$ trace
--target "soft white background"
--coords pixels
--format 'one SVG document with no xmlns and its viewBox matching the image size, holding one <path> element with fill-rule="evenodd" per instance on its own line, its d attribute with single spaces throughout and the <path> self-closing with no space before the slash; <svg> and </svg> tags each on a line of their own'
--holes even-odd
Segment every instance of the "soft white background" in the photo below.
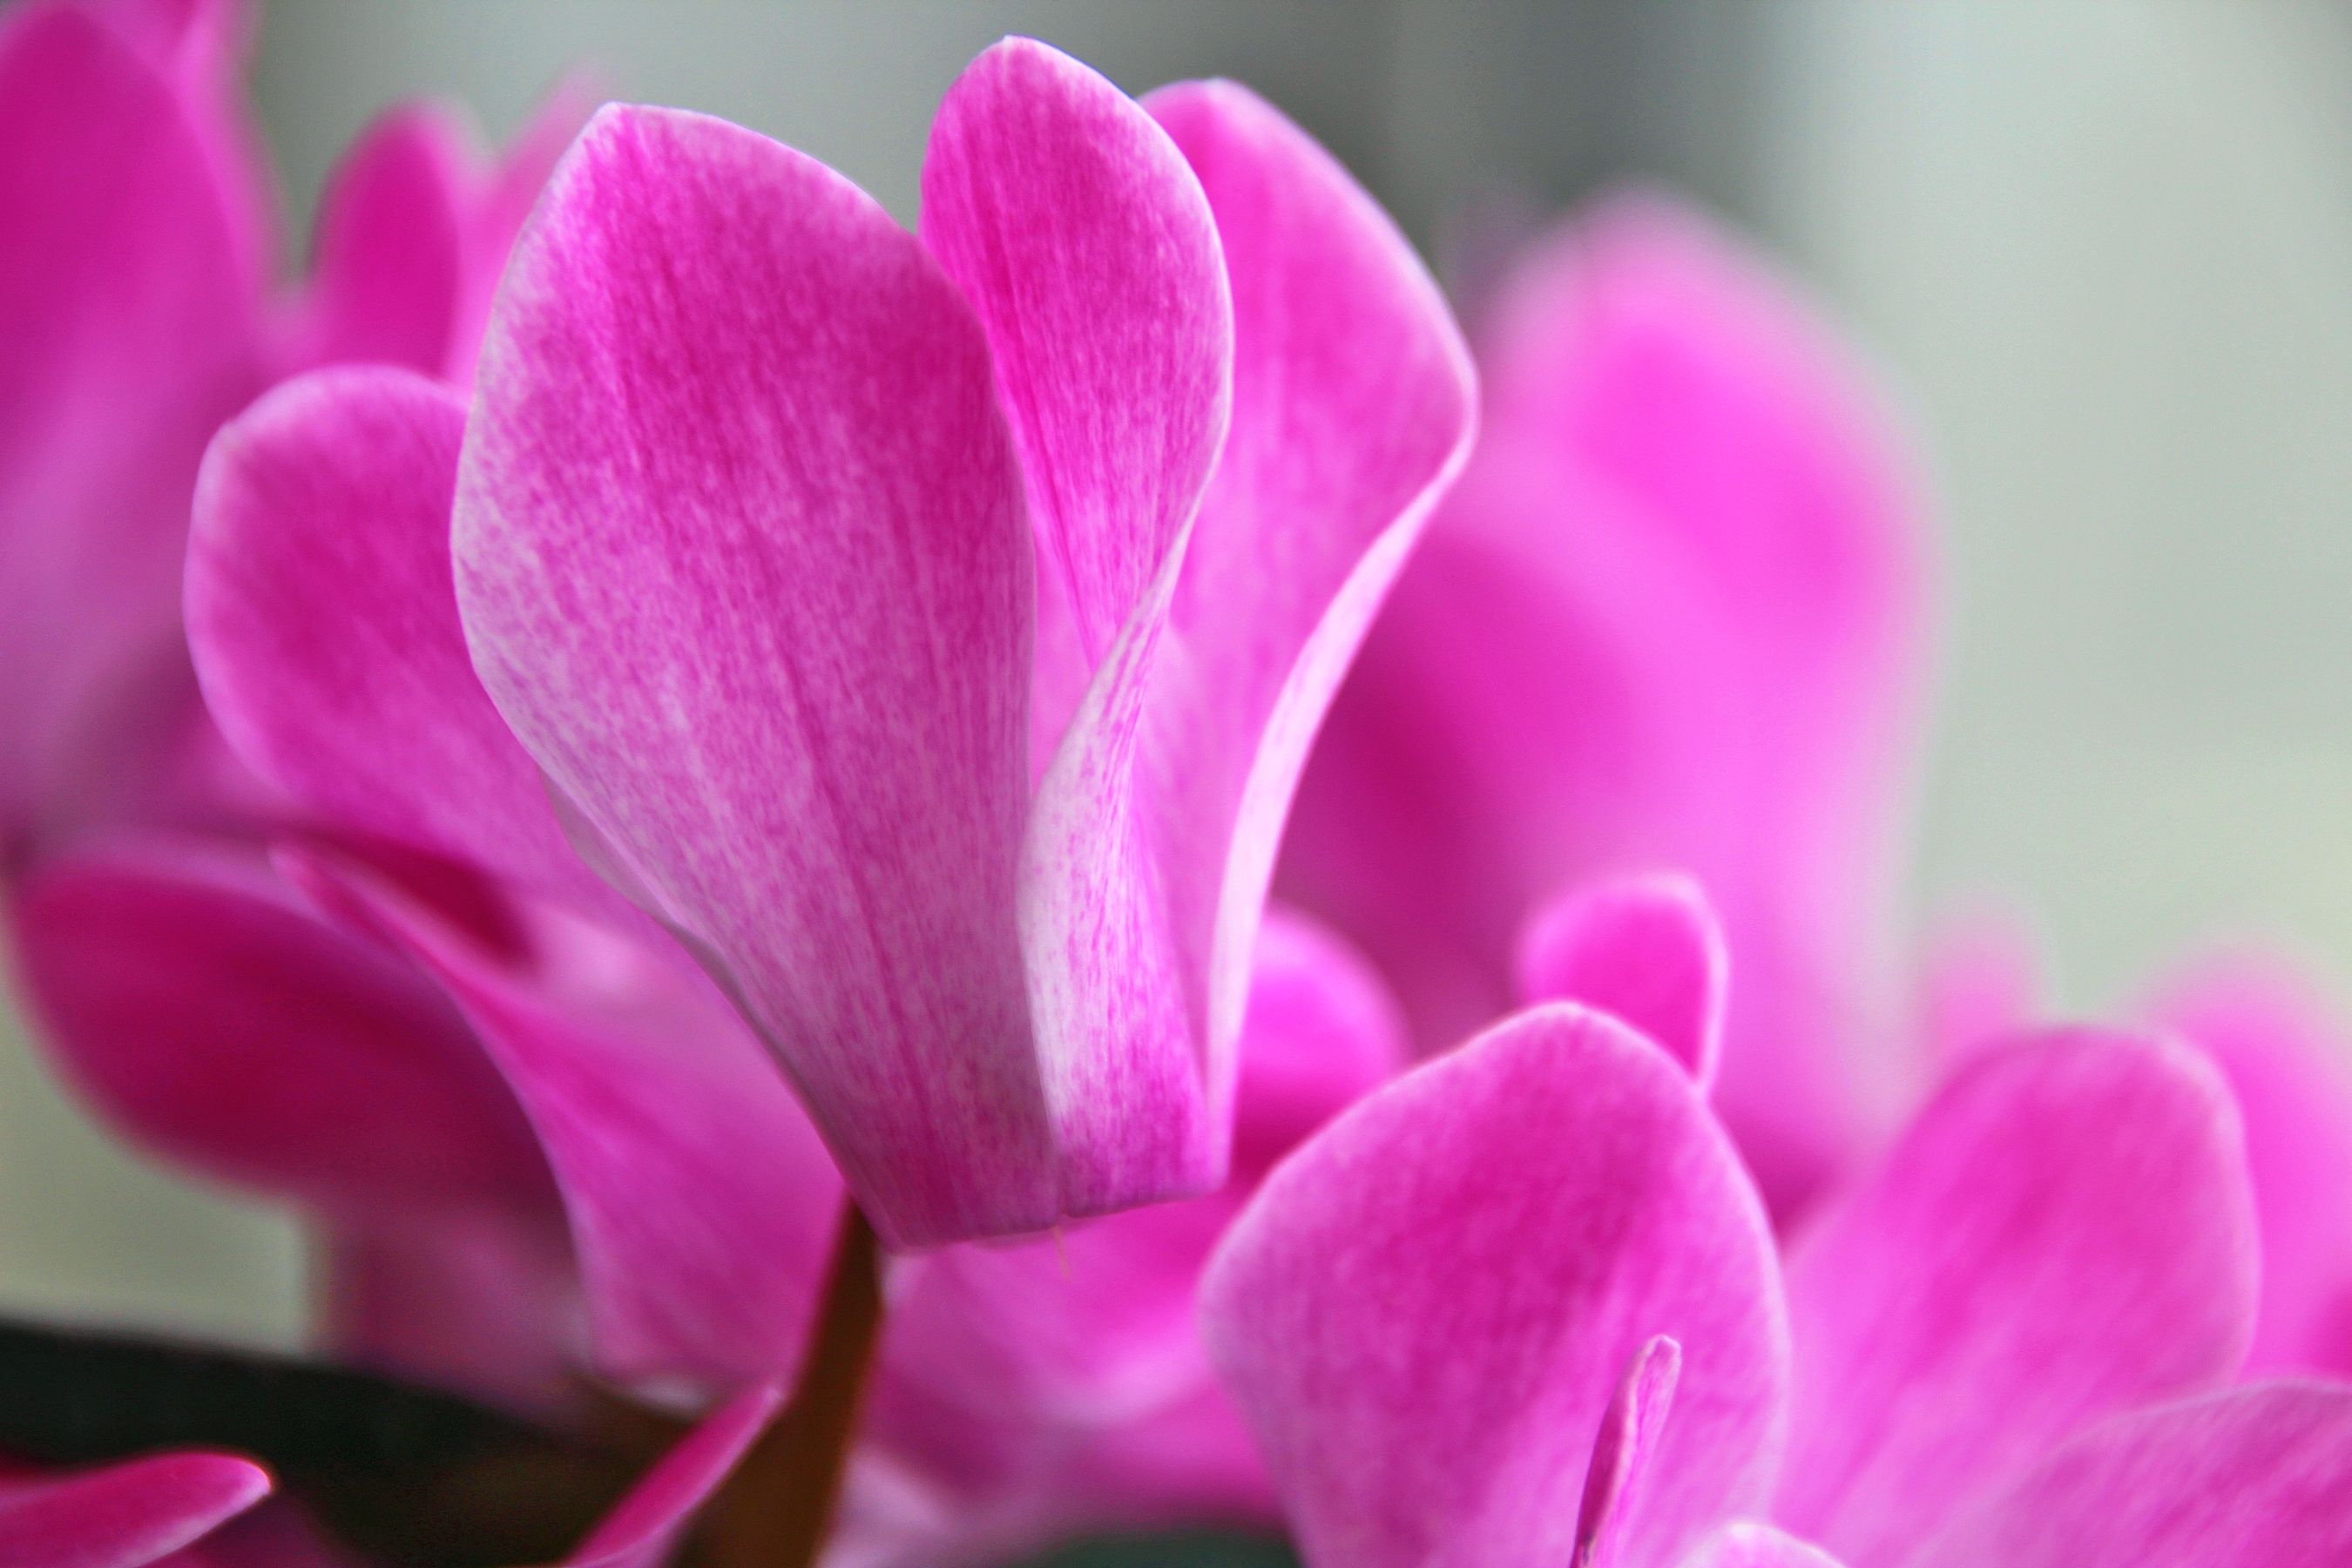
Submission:
<svg viewBox="0 0 2352 1568">
<path fill-rule="evenodd" d="M 1139 89 L 1179 75 L 1233 74 L 1276 96 L 1353 163 L 1424 240 L 1480 195 L 1510 190 L 1557 202 L 1610 178 L 1647 174 L 1693 188 L 1758 231 L 1867 342 L 1902 384 L 1937 475 L 1949 588 L 1944 668 L 1911 882 L 1916 910 L 1997 897 L 2032 911 L 2073 1005 L 2109 1005 L 2187 942 L 2211 932 L 2268 934 L 2299 946 L 2352 997 L 2352 6 L 2245 0 L 1960 0 L 1562 5 L 1220 0 L 1113 5 L 563 0 L 279 0 L 259 41 L 257 86 L 296 214 L 341 143 L 381 104 L 404 90 L 455 93 L 501 132 L 566 61 L 595 62 L 613 95 L 685 104 L 742 120 L 828 158 L 907 215 L 930 104 L 968 56 L 1005 30 L 1045 36 Z M 284 1221 L 176 1184 L 115 1150 L 67 1103 L 24 1047 L 0 1038 L 0 1306 L 287 1342 L 299 1333 L 303 1295 L 299 1241 Z"/>
</svg>

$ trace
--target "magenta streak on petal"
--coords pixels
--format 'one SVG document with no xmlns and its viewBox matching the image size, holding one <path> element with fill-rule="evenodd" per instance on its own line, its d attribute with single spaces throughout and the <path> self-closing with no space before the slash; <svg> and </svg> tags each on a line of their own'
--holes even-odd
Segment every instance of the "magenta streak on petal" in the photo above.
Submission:
<svg viewBox="0 0 2352 1568">
<path fill-rule="evenodd" d="M 330 905 L 375 925 L 439 981 L 472 1025 L 537 1131 L 568 1211 L 600 1366 L 616 1379 L 680 1376 L 721 1384 L 791 1373 L 808 1332 L 841 1200 L 838 1176 L 775 1065 L 706 980 L 675 954 L 654 955 L 551 909 L 535 916 L 540 962 L 525 968 L 502 964 L 431 911 L 357 869 L 313 858 L 285 857 L 290 876 Z"/>
<path fill-rule="evenodd" d="M 1560 1003 L 1528 1013 L 1374 1094 L 1323 1130 L 1274 1172 L 1221 1245 L 1201 1286 L 1202 1320 L 1211 1358 L 1257 1435 L 1305 1555 L 1314 1568 L 1550 1568 L 1572 1561 L 1595 1438 L 1631 1360 L 1659 1334 L 1683 1348 L 1681 1377 L 1643 1486 L 1626 1500 L 1621 1548 L 1628 1563 L 1661 1563 L 1726 1513 L 1754 1508 L 1769 1488 L 1786 1395 L 1787 1344 L 1773 1247 L 1759 1199 L 1684 1069 L 1606 1016 Z"/>
<path fill-rule="evenodd" d="M 2238 1116 L 2220 1076 L 2191 1050 L 2123 1033 L 2061 1028 L 1979 1054 L 1923 1110 L 1879 1167 L 1792 1249 L 1789 1284 L 1797 1373 L 1795 1409 L 1775 1520 L 1856 1563 L 1879 1563 L 1917 1541 L 1969 1494 L 2092 1418 L 2227 1382 L 2242 1363 L 2255 1316 L 2257 1237 Z"/>
<path fill-rule="evenodd" d="M 143 1146 L 206 1174 L 332 1213 L 426 1213 L 457 1209 L 551 1219 L 552 1193 L 529 1127 L 457 1011 L 404 962 L 320 920 L 250 854 L 205 846 L 140 840 L 52 861 L 24 884 L 14 914 L 24 981 L 35 1014 L 64 1069 L 110 1119 Z"/>
<path fill-rule="evenodd" d="M 1191 521 L 1226 432 L 1234 335 L 1225 269 L 1210 206 L 1183 156 L 1151 117 L 1097 73 L 1040 43 L 1011 38 L 982 54 L 948 93 L 924 164 L 923 237 L 972 302 L 990 340 L 1001 398 L 1020 447 L 1041 578 L 1041 659 L 1075 656 L 1076 672 L 1041 668 L 1037 686 L 1045 702 L 1076 693 L 1074 712 L 1033 706 L 1033 733 L 1050 746 L 1021 854 L 1020 922 L 1043 1082 L 1061 1147 L 1064 1207 L 1080 1215 L 1209 1189 L 1223 1178 L 1229 1110 L 1222 1093 L 1212 1095 L 1151 840 L 1136 810 L 1134 773 L 1140 721 Z"/>
<path fill-rule="evenodd" d="M 785 1385 L 772 1382 L 754 1385 L 709 1415 L 660 1461 L 568 1558 L 562 1568 L 656 1568 L 667 1561 L 696 1511 L 719 1486 L 784 1403 Z"/>
<path fill-rule="evenodd" d="M 1213 1129 L 1224 1117 L 1253 948 L 1275 850 L 1306 750 L 1365 628 L 1435 500 L 1465 458 L 1475 424 L 1475 374 L 1444 300 L 1387 216 L 1324 151 L 1263 100 L 1228 81 L 1162 88 L 1145 103 L 1189 160 L 1214 214 L 1233 292 L 1234 346 L 1232 430 L 1196 521 L 1144 709 L 1139 781 L 1195 1028 L 1200 1031 Z"/>
<path fill-rule="evenodd" d="M 1670 1337 L 1656 1336 L 1636 1351 L 1604 1415 L 1594 1445 L 1578 1518 L 1573 1568 L 1618 1568 L 1624 1557 L 1621 1550 L 1623 1516 L 1632 1510 L 1670 1411 L 1681 1364 L 1680 1349 Z"/>
<path fill-rule="evenodd" d="M 2283 1383 L 2241 1388 L 2118 1417 L 2075 1436 L 1979 1501 L 1922 1549 L 1897 1560 L 1901 1568 L 2328 1568 L 2352 1561 L 2352 1391 L 2332 1384 Z"/>
<path fill-rule="evenodd" d="M 488 700 L 467 656 L 452 583 L 448 535 L 465 405 L 453 391 L 419 374 L 382 365 L 320 370 L 279 385 L 214 440 L 197 490 L 185 588 L 188 636 L 212 713 L 244 761 L 323 821 L 453 858 L 597 910 L 627 908 L 577 859 L 556 821 L 536 768 Z"/>
<path fill-rule="evenodd" d="M 1537 912 L 1521 938 L 1517 968 L 1519 1001 L 1572 1000 L 1608 1012 L 1651 1038 L 1685 1066 L 1702 1089 L 1711 1087 L 1720 1058 L 1721 1028 L 1727 992 L 1729 960 L 1720 926 L 1697 883 L 1680 876 L 1628 877 L 1576 889 Z"/>
<path fill-rule="evenodd" d="M 13 1568 L 145 1568 L 187 1546 L 265 1497 L 271 1489 L 268 1474 L 249 1461 L 224 1455 L 184 1452 L 138 1459 L 77 1474 L 0 1480 L 0 1560 Z"/>
<path fill-rule="evenodd" d="M 455 533 L 458 596 L 476 666 L 499 710 L 583 822 L 743 1006 L 788 1069 L 877 1228 L 899 1246 L 1039 1227 L 1060 1214 L 1053 1143 L 1036 1072 L 1012 910 L 1024 807 L 1033 573 L 1016 460 L 993 395 L 985 342 L 968 307 L 919 244 L 855 187 L 815 162 L 742 129 L 685 112 L 616 106 L 599 111 L 562 163 L 511 261 L 487 338 L 459 478 Z"/>
</svg>

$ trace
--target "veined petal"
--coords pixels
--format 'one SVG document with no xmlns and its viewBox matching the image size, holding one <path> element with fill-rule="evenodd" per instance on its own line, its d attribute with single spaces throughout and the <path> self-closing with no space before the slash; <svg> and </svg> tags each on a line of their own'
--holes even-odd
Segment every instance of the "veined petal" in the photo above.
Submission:
<svg viewBox="0 0 2352 1568">
<path fill-rule="evenodd" d="M 1039 564 L 1040 661 L 1075 658 L 1076 671 L 1041 665 L 1032 742 L 1049 752 L 1022 853 L 1021 927 L 1043 1082 L 1061 1147 L 1063 1206 L 1077 1215 L 1211 1188 L 1223 1177 L 1229 1107 L 1211 1091 L 1150 836 L 1135 807 L 1139 726 L 1190 523 L 1226 429 L 1232 381 L 1233 315 L 1214 220 L 1198 181 L 1165 131 L 1111 83 L 1068 57 L 1028 39 L 1009 39 L 982 55 L 950 90 L 935 123 L 924 174 L 923 237 L 972 302 L 989 336 L 1001 398 L 1020 448 Z M 1076 690 L 1075 711 L 1053 706 Z"/>
<path fill-rule="evenodd" d="M 549 910 L 539 913 L 536 963 L 503 963 L 423 905 L 361 870 L 314 857 L 285 857 L 289 877 L 330 906 L 374 926 L 444 986 L 507 1079 L 545 1152 L 568 1214 L 601 1367 L 614 1378 L 688 1377 L 723 1385 L 790 1373 L 803 1350 L 841 1205 L 838 1175 L 775 1064 L 702 975 L 675 960 L 637 951 L 599 929 Z"/>
<path fill-rule="evenodd" d="M 2201 1049 L 2219 1066 L 2241 1110 L 2261 1233 L 2262 1304 L 2248 1369 L 2255 1373 L 2352 1375 L 2352 1068 L 2347 1065 L 2345 1031 L 2310 984 L 2282 963 L 2244 953 L 2210 957 L 2175 979 L 2152 1016 Z"/>
<path fill-rule="evenodd" d="M 1617 1016 L 1685 1063 L 1702 1089 L 1711 1086 L 1718 1061 L 1730 963 L 1720 926 L 1698 885 L 1685 877 L 1657 876 L 1622 879 L 1574 890 L 1537 913 L 1520 940 L 1517 988 L 1522 1005 L 1559 999 L 1578 1002 Z"/>
<path fill-rule="evenodd" d="M 145 842 L 90 851 L 45 866 L 23 885 L 15 912 L 20 959 L 32 1007 L 64 1069 L 135 1142 L 207 1174 L 318 1208 L 362 1213 L 489 1207 L 511 1214 L 548 1215 L 553 1196 L 533 1139 L 514 1101 L 457 1011 L 404 962 L 320 921 L 251 857 L 205 847 Z"/>
<path fill-rule="evenodd" d="M 1230 1092 L 1234 1041 L 1245 1005 L 1249 958 L 1276 845 L 1307 745 L 1367 625 L 1435 500 L 1466 456 L 1475 421 L 1475 377 L 1458 332 L 1435 287 L 1380 207 L 1306 134 L 1247 89 L 1220 81 L 1172 85 L 1145 100 L 1198 175 L 1216 221 L 1233 295 L 1234 347 L 1232 429 L 1194 526 L 1144 715 L 1143 761 L 1171 933 L 1183 963 L 1213 1112 Z"/>
<path fill-rule="evenodd" d="M 2281 1568 L 2352 1561 L 2352 1392 L 2334 1385 L 2277 1384 L 2240 1388 L 2114 1419 L 2075 1437 L 1972 1507 L 1923 1549 L 1900 1560 L 1905 1568 Z"/>
<path fill-rule="evenodd" d="M 78 1474 L 0 1481 L 0 1559 L 15 1568 L 143 1568 L 186 1547 L 268 1495 L 270 1479 L 260 1467 L 242 1458 L 206 1453 L 163 1454 Z"/>
<path fill-rule="evenodd" d="M 1789 1281 L 1797 1373 L 1795 1412 L 1776 1520 L 1847 1558 L 1872 1563 L 1923 1539 L 1958 1501 L 2092 1418 L 2225 1382 L 2242 1363 L 2255 1317 L 2258 1244 L 2237 1112 L 2217 1074 L 2191 1051 L 2125 1033 L 2054 1030 L 1983 1054 L 1953 1077 L 1863 1185 L 1839 1202 L 1793 1252 Z"/>
<path fill-rule="evenodd" d="M 949 90 L 933 125 L 923 173 L 922 237 L 973 305 L 989 339 L 1001 397 L 1021 454 L 1039 562 L 1040 596 L 1071 616 L 1087 672 L 1098 665 L 1181 540 L 1223 443 L 1230 411 L 1234 328 L 1223 260 L 1209 204 L 1183 155 L 1150 116 L 1098 73 L 1034 39 L 1009 38 L 982 53 Z"/>
<path fill-rule="evenodd" d="M 199 483 L 188 558 L 186 612 L 189 640 L 213 716 L 246 763 L 325 821 L 441 854 L 597 908 L 619 903 L 569 847 L 531 760 L 506 727 L 475 674 L 457 615 L 449 555 L 450 512 L 466 409 L 457 393 L 417 374 L 380 365 L 320 371 L 278 386 L 215 438 Z"/>
<path fill-rule="evenodd" d="M 1309 1563 L 1354 1568 L 1436 1564 L 1528 1568 L 1571 1562 L 1594 1436 L 1634 1354 L 1662 1333 L 1683 1347 L 1675 1407 L 1622 1525 L 1627 1562 L 1664 1562 L 1718 1517 L 1757 1505 L 1768 1486 L 1785 1403 L 1787 1342 L 1771 1240 L 1759 1199 L 1685 1070 L 1605 1015 L 1557 1004 L 1524 1015 L 1399 1080 L 1345 1113 L 1276 1170 L 1212 1258 L 1200 1298 L 1210 1355 L 1255 1430 Z"/>
<path fill-rule="evenodd" d="M 781 1057 L 877 1229 L 901 1246 L 1039 1227 L 1059 1215 L 1054 1152 L 1036 1074 L 1012 910 L 1023 810 L 1033 582 L 1017 464 L 993 393 L 986 344 L 968 306 L 919 244 L 853 185 L 814 161 L 737 126 L 679 111 L 609 106 L 593 119 L 559 169 L 509 267 L 487 340 L 459 476 L 455 537 L 458 596 L 476 666 L 493 700 L 621 879 L 705 961 Z"/>
</svg>

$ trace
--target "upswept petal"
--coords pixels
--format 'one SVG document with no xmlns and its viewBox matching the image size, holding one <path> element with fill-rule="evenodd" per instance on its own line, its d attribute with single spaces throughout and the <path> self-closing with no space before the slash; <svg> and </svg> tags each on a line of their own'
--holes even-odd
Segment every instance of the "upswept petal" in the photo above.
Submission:
<svg viewBox="0 0 2352 1568">
<path fill-rule="evenodd" d="M 1038 563 L 1041 662 L 1031 719 L 1042 776 L 1022 853 L 1020 923 L 1042 1079 L 1061 1148 L 1063 1207 L 1080 1215 L 1206 1190 L 1223 1177 L 1227 1103 L 1211 1089 L 1134 777 L 1139 723 L 1191 521 L 1226 431 L 1234 346 L 1232 307 L 1214 221 L 1197 178 L 1160 126 L 1104 78 L 1034 40 L 1009 39 L 982 54 L 951 87 L 935 123 L 924 170 L 923 237 L 975 307 L 992 347 L 1000 396 L 1020 449 Z"/>
<path fill-rule="evenodd" d="M 707 1417 L 660 1460 L 567 1559 L 562 1568 L 656 1568 L 667 1561 L 698 1508 L 713 1495 L 782 1406 L 785 1394 L 784 1384 L 772 1382 L 752 1385 Z"/>
<path fill-rule="evenodd" d="M 1786 1398 L 1787 1339 L 1771 1239 L 1759 1199 L 1686 1073 L 1664 1053 L 1607 1016 L 1561 1003 L 1529 1012 L 1381 1090 L 1337 1120 L 1276 1170 L 1212 1258 L 1201 1291 L 1208 1352 L 1255 1431 L 1309 1563 L 1354 1568 L 1440 1564 L 1509 1568 L 1570 1562 L 1593 1437 L 1633 1355 L 1660 1333 L 1675 1339 L 1685 1354 L 1675 1405 L 1622 1536 L 1628 1562 L 1663 1562 L 1717 1518 L 1758 1505 L 1768 1487 Z"/>
<path fill-rule="evenodd" d="M 488 1208 L 513 1215 L 551 1216 L 553 1194 L 530 1129 L 459 1015 L 408 964 L 321 921 L 253 858 L 209 847 L 144 841 L 93 849 L 41 868 L 23 885 L 13 914 L 26 994 L 66 1073 L 142 1145 L 217 1178 L 334 1213 Z"/>
<path fill-rule="evenodd" d="M 918 243 L 858 190 L 815 162 L 737 126 L 679 111 L 614 106 L 598 112 L 560 167 L 509 266 L 486 342 L 458 481 L 455 539 L 458 597 L 475 663 L 494 701 L 619 876 L 708 963 L 782 1058 L 878 1230 L 898 1246 L 1039 1227 L 1059 1215 L 1054 1151 L 1038 1084 L 1011 910 L 1024 798 L 1033 580 L 1018 467 L 993 395 L 986 344 L 969 308 Z"/>
<path fill-rule="evenodd" d="M 1097 73 L 1046 45 L 1016 37 L 983 51 L 948 91 L 932 128 L 922 175 L 921 237 L 973 306 L 989 338 L 1000 395 L 1021 454 L 1043 600 L 1051 593 L 1072 619 L 1087 673 L 1098 665 L 1181 542 L 1216 459 L 1231 413 L 1233 310 L 1214 220 L 1197 178 L 1167 134 L 1141 108 Z"/>
<path fill-rule="evenodd" d="M 176 637 L 177 588 L 190 485 L 205 438 L 254 387 L 258 279 L 247 263 L 251 239 L 215 172 L 214 151 L 182 86 L 100 19 L 73 5 L 34 4 L 0 21 L 0 710 L 10 715 L 11 742 L 0 755 L 0 859 L 17 858 L 36 835 L 56 836 L 90 798 L 119 787 L 142 738 L 121 716 L 187 679 Z"/>
<path fill-rule="evenodd" d="M 2063 1028 L 1983 1053 L 1952 1078 L 1862 1186 L 1839 1200 L 1792 1253 L 1789 1282 L 1797 1394 L 1776 1521 L 1856 1562 L 1877 1563 L 1916 1541 L 1969 1493 L 2093 1418 L 2226 1382 L 2243 1362 L 2257 1305 L 2257 1237 L 2237 1113 L 2218 1074 L 2191 1050 L 2131 1034 Z"/>
<path fill-rule="evenodd" d="M 1163 87 L 1144 100 L 1194 169 L 1215 217 L 1233 295 L 1234 346 L 1232 428 L 1194 526 L 1146 706 L 1141 763 L 1172 937 L 1183 962 L 1212 1110 L 1226 1104 L 1254 941 L 1278 841 L 1306 752 L 1330 698 L 1430 509 L 1466 458 L 1475 421 L 1475 374 L 1444 299 L 1385 214 L 1318 144 L 1265 102 L 1230 81 Z"/>
<path fill-rule="evenodd" d="M 2203 1050 L 2222 1070 L 2243 1118 L 2246 1147 L 2261 1232 L 2262 1309 L 2247 1365 L 2251 1373 L 2302 1373 L 2352 1377 L 2352 1068 L 2347 1068 L 2346 1031 L 2311 984 L 2283 963 L 2252 953 L 2217 954 L 2192 965 L 2171 983 L 2150 1016 Z"/>
<path fill-rule="evenodd" d="M 206 1453 L 181 1453 L 137 1459 L 79 1474 L 0 1480 L 0 1559 L 15 1568 L 143 1568 L 186 1547 L 268 1495 L 271 1479 L 260 1467 L 242 1458 Z"/>
<path fill-rule="evenodd" d="M 2336 1385 L 2287 1383 L 2244 1387 L 2118 1417 L 2077 1436 L 1974 1506 L 1920 1550 L 1899 1560 L 1904 1568 L 2298 1568 L 2352 1562 L 2352 1393 Z"/>
<path fill-rule="evenodd" d="M 1573 890 L 1537 912 L 1521 936 L 1517 963 L 1518 996 L 1523 1005 L 1555 999 L 1579 1002 L 1618 1017 L 1684 1063 L 1702 1089 L 1711 1086 L 1719 1059 L 1730 963 L 1721 929 L 1701 889 L 1689 878 L 1667 875 L 1622 878 Z"/>
<path fill-rule="evenodd" d="M 503 963 L 427 907 L 360 868 L 316 856 L 281 855 L 289 878 L 329 907 L 380 931 L 443 985 L 503 1074 L 538 1136 L 568 1213 L 600 1368 L 617 1379 L 687 1377 L 721 1385 L 791 1373 L 807 1336 L 841 1205 L 838 1175 L 775 1064 L 699 972 L 552 910 L 537 913 L 531 963 Z"/>
<path fill-rule="evenodd" d="M 324 821 L 450 857 L 598 909 L 619 903 L 569 847 L 532 762 L 509 731 L 475 675 L 457 616 L 449 554 L 450 513 L 466 408 L 457 393 L 414 373 L 386 366 L 349 366 L 313 373 L 279 385 L 215 437 L 200 479 L 190 540 L 185 602 L 189 641 L 211 712 L 244 762 Z"/>
<path fill-rule="evenodd" d="M 327 180 L 313 236 L 312 272 L 305 310 L 303 357 L 310 363 L 377 363 L 438 375 L 449 358 L 465 279 L 472 153 L 468 132 L 447 110 L 433 103 L 406 103 L 391 108 L 363 131 Z"/>
</svg>

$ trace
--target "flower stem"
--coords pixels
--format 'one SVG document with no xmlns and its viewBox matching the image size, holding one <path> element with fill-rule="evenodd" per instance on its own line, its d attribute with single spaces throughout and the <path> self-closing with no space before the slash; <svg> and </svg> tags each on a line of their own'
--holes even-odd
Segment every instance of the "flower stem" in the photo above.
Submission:
<svg viewBox="0 0 2352 1568">
<path fill-rule="evenodd" d="M 809 1568 L 817 1562 L 838 1502 L 864 1388 L 882 1322 L 878 1244 L 869 1223 L 853 1200 L 846 1202 L 817 1324 L 792 1400 L 739 1466 L 710 1510 L 698 1560 L 712 1568 Z"/>
</svg>

